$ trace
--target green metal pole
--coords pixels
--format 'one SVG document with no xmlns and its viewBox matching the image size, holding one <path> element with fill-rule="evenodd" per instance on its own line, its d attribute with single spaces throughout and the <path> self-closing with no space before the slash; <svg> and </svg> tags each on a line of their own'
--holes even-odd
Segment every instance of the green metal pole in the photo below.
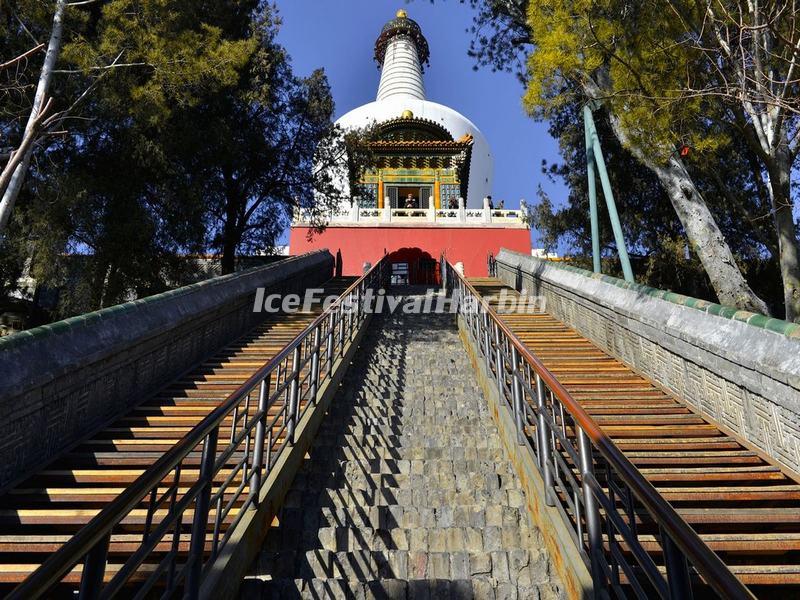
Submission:
<svg viewBox="0 0 800 600">
<path fill-rule="evenodd" d="M 592 140 L 589 128 L 589 123 L 591 119 L 591 110 L 588 105 L 584 107 L 585 116 L 584 121 L 587 170 L 587 178 L 589 198 L 592 242 L 593 269 L 595 273 L 601 273 L 599 225 L 597 202 L 595 162 Z M 585 115 L 588 111 L 588 117 Z"/>
<path fill-rule="evenodd" d="M 588 106 L 584 106 L 584 113 L 585 120 L 588 126 L 594 156 L 598 173 L 599 173 L 606 203 L 608 210 L 623 272 L 625 281 L 633 282 L 634 278 L 616 206 L 599 140 L 591 110 Z"/>
</svg>

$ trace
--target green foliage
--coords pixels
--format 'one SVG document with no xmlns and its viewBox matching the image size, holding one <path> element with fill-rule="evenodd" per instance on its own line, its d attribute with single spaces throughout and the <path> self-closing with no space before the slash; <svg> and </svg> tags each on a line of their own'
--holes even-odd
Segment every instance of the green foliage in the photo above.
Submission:
<svg viewBox="0 0 800 600">
<path fill-rule="evenodd" d="M 345 164 L 347 145 L 355 143 L 332 125 L 333 103 L 327 79 L 321 70 L 305 78 L 294 75 L 288 54 L 275 40 L 280 22 L 275 8 L 259 0 L 111 0 L 69 8 L 64 45 L 52 91 L 58 110 L 80 102 L 63 124 L 64 134 L 45 138 L 37 148 L 29 179 L 17 205 L 14 226 L 4 243 L 18 250 L 4 255 L 0 276 L 7 286 L 15 281 L 26 258 L 33 252 L 32 273 L 43 286 L 62 290 L 56 316 L 69 315 L 156 293 L 192 276 L 190 263 L 179 257 L 212 251 L 221 255 L 225 272 L 234 269 L 237 253 L 269 251 L 298 206 L 321 213 L 321 208 L 341 199 L 326 168 L 332 161 Z M 19 0 L 0 6 L 5 36 L 0 42 L 4 55 L 29 49 L 31 35 L 46 39 L 52 14 L 44 2 Z M 0 133 L 9 140 L 17 139 L 34 88 L 20 84 L 14 94 L 0 95 Z M 22 70 L 22 83 L 30 83 L 41 63 L 41 56 L 32 58 Z"/>
<path fill-rule="evenodd" d="M 91 283 L 92 295 L 82 294 L 89 309 L 165 286 L 163 273 L 152 266 L 179 250 L 203 248 L 202 211 L 193 203 L 161 187 L 171 170 L 170 161 L 157 132 L 172 116 L 200 102 L 209 94 L 231 89 L 238 84 L 240 73 L 256 48 L 249 34 L 253 2 L 196 3 L 167 0 L 114 1 L 76 6 L 68 9 L 63 48 L 52 92 L 57 109 L 64 110 L 83 95 L 83 103 L 62 125 L 69 135 L 45 138 L 37 149 L 31 176 L 19 206 L 22 235 L 28 236 L 35 251 L 34 274 L 44 284 L 61 285 L 67 276 L 69 255 L 88 254 L 79 275 Z M 53 6 L 45 2 L 19 0 L 0 6 L 4 35 L 1 44 L 3 56 L 15 56 L 40 40 L 48 38 Z M 6 80 L 6 93 L 0 98 L 2 138 L 13 144 L 20 135 L 42 57 L 41 52 L 22 62 Z"/>
<path fill-rule="evenodd" d="M 104 100 L 119 111 L 129 110 L 132 115 L 151 125 L 157 125 L 168 117 L 171 112 L 196 104 L 205 94 L 234 86 L 238 83 L 240 71 L 248 62 L 255 49 L 255 41 L 246 37 L 243 16 L 253 9 L 252 2 L 222 2 L 218 5 L 188 0 L 114 0 L 102 4 L 99 15 L 88 13 L 83 18 L 83 28 L 63 47 L 62 63 L 70 65 L 88 75 L 99 69 L 114 69 L 114 77 L 102 87 Z M 219 24 L 234 24 L 234 31 L 225 31 Z"/>
<path fill-rule="evenodd" d="M 769 195 L 758 160 L 741 138 L 741 134 L 725 120 L 724 107 L 717 97 L 692 93 L 692 87 L 706 84 L 710 70 L 671 8 L 677 3 L 573 0 L 471 0 L 477 11 L 471 52 L 479 66 L 520 73 L 526 86 L 525 105 L 532 117 L 549 121 L 551 135 L 559 141 L 562 163 L 542 166 L 548 176 L 567 185 L 568 198 L 554 199 L 540 192 L 540 202 L 533 209 L 533 222 L 543 246 L 568 248 L 575 260 L 591 266 L 591 242 L 581 106 L 587 101 L 583 85 L 589 80 L 603 91 L 606 109 L 614 110 L 632 134 L 632 140 L 651 152 L 653 162 L 661 162 L 682 143 L 692 147 L 685 164 L 754 289 L 779 313 L 781 304 L 776 265 L 777 241 L 770 212 Z M 657 178 L 618 143 L 603 110 L 596 114 L 598 130 L 620 212 L 624 234 L 631 247 L 636 277 L 654 286 L 678 290 L 700 297 L 715 298 L 706 276 Z M 606 270 L 619 270 L 613 238 L 601 199 L 601 245 Z"/>
<path fill-rule="evenodd" d="M 177 179 L 170 187 L 177 189 L 183 179 L 195 181 L 204 203 L 208 246 L 222 255 L 224 273 L 233 270 L 235 255 L 240 252 L 261 252 L 273 247 L 277 238 L 289 223 L 295 210 L 302 208 L 318 216 L 341 200 L 331 168 L 346 163 L 345 149 L 351 141 L 331 123 L 334 108 L 330 87 L 323 71 L 319 70 L 304 78 L 295 76 L 285 50 L 275 42 L 279 22 L 273 9 L 265 6 L 255 18 L 251 33 L 256 49 L 233 90 L 208 95 L 202 103 L 183 111 L 169 122 L 167 138 L 173 141 L 168 150 Z"/>
<path fill-rule="evenodd" d="M 661 2 L 647 1 L 632 3 L 625 0 L 545 0 L 529 3 L 527 15 L 533 49 L 528 58 L 528 80 L 524 102 L 531 115 L 546 118 L 571 98 L 563 92 L 581 88 L 584 82 L 591 80 L 602 89 L 605 103 L 618 117 L 623 128 L 630 133 L 632 142 L 648 150 L 652 159 L 664 163 L 679 144 L 689 145 L 697 152 L 713 152 L 730 143 L 729 132 L 709 129 L 708 123 L 722 110 L 714 97 L 690 92 L 700 85 L 708 70 L 703 53 L 686 39 L 688 34 L 670 7 Z"/>
<path fill-rule="evenodd" d="M 683 229 L 660 183 L 654 174 L 631 155 L 616 139 L 604 112 L 596 113 L 596 123 L 616 200 L 620 209 L 621 222 L 638 281 L 656 287 L 712 300 L 715 296 L 697 256 L 689 246 Z M 766 277 L 765 261 L 777 254 L 777 240 L 769 218 L 768 195 L 752 168 L 746 146 L 741 141 L 732 145 L 724 156 L 713 155 L 687 159 L 687 165 L 695 183 L 701 191 L 753 288 L 775 308 L 780 307 L 780 290 L 773 284 L 777 281 Z M 543 172 L 553 180 L 564 183 L 569 191 L 568 197 L 556 207 L 552 199 L 540 191 L 540 202 L 532 208 L 533 224 L 540 236 L 540 243 L 551 249 L 567 246 L 578 262 L 591 269 L 591 240 L 584 135 L 581 111 L 586 99 L 574 93 L 572 101 L 550 111 L 549 133 L 560 142 L 562 160 L 560 164 L 543 164 Z M 601 246 L 606 272 L 620 273 L 614 238 L 598 184 Z"/>
</svg>

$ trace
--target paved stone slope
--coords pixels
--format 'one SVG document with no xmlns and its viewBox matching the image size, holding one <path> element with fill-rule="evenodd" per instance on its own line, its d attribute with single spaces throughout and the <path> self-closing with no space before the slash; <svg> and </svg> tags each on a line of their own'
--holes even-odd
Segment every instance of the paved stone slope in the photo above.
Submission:
<svg viewBox="0 0 800 600">
<path fill-rule="evenodd" d="M 278 528 L 271 531 L 241 590 L 244 598 L 359 598 L 549 599 L 562 597 L 537 530 L 532 526 L 524 506 L 524 499 L 483 399 L 451 315 L 398 315 L 376 318 L 307 459 L 287 497 Z"/>
</svg>

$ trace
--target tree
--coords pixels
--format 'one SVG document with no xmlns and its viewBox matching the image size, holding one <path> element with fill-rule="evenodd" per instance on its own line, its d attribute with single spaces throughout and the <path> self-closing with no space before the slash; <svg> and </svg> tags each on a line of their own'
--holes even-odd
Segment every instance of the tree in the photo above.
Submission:
<svg viewBox="0 0 800 600">
<path fill-rule="evenodd" d="M 631 79 L 638 86 L 660 85 L 663 79 L 680 77 L 666 61 L 650 66 L 651 79 L 635 78 L 636 71 L 617 54 L 617 41 L 631 25 L 632 13 L 639 13 L 638 8 L 615 0 L 585 3 L 568 0 L 554 0 L 530 4 L 528 18 L 533 27 L 534 50 L 528 60 L 530 77 L 526 94 L 526 104 L 532 113 L 543 115 L 563 101 L 564 81 L 570 81 L 592 100 L 601 100 L 607 108 L 613 131 L 621 143 L 659 178 L 692 246 L 700 260 L 721 303 L 768 314 L 767 306 L 750 288 L 701 191 L 694 182 L 678 152 L 680 140 L 653 137 L 643 125 L 646 114 L 649 122 L 662 117 L 649 106 L 631 103 L 626 91 L 631 88 Z M 654 61 L 644 44 L 635 56 L 642 65 Z M 651 13 L 641 13 L 642 20 L 653 19 Z M 578 19 L 569 18 L 577 9 Z M 660 23 L 658 27 L 668 27 L 670 23 Z"/>
<path fill-rule="evenodd" d="M 50 155 L 50 159 L 59 166 L 59 174 L 38 174 L 34 182 L 35 193 L 26 198 L 20 214 L 20 236 L 32 240 L 33 275 L 41 285 L 61 289 L 57 316 L 66 316 L 90 311 L 121 302 L 158 293 L 187 278 L 192 266 L 179 255 L 204 250 L 203 205 L 186 192 L 174 193 L 165 184 L 171 173 L 160 161 L 137 155 L 142 143 L 137 130 L 126 127 L 111 128 L 107 119 L 96 118 L 95 127 L 83 128 L 87 138 L 78 141 L 70 138 Z"/>
<path fill-rule="evenodd" d="M 750 288 L 704 197 L 695 184 L 678 152 L 679 140 L 661 140 L 656 146 L 643 144 L 631 124 L 635 123 L 624 100 L 617 93 L 625 88 L 618 78 L 619 66 L 613 59 L 613 42 L 630 21 L 629 12 L 636 12 L 636 7 L 621 1 L 590 2 L 579 0 L 553 0 L 531 3 L 526 0 L 470 0 L 477 7 L 476 40 L 472 52 L 480 64 L 487 64 L 499 69 L 512 70 L 520 61 L 511 61 L 509 57 L 525 55 L 527 74 L 526 105 L 533 117 L 547 119 L 559 106 L 581 97 L 596 101 L 605 107 L 615 136 L 633 155 L 656 175 L 664 188 L 690 242 L 693 250 L 699 257 L 720 301 L 742 308 L 767 313 L 767 306 Z M 494 35 L 485 34 L 487 27 Z"/>
<path fill-rule="evenodd" d="M 0 131 L 9 139 L 18 138 L 0 175 L 0 235 L 5 228 L 21 191 L 36 145 L 45 154 L 48 149 L 48 136 L 63 126 L 82 104 L 86 104 L 98 82 L 111 72 L 129 70 L 125 81 L 130 84 L 125 93 L 151 110 L 167 111 L 169 101 L 191 102 L 191 95 L 200 87 L 229 83 L 251 50 L 244 41 L 224 39 L 220 27 L 203 18 L 202 9 L 185 0 L 112 0 L 93 2 L 55 0 L 50 27 L 42 23 L 47 11 L 37 2 L 18 0 L 0 8 L 5 36 L 1 48 L 18 48 L 22 39 L 32 38 L 36 48 L 42 45 L 36 36 L 46 33 L 49 40 L 29 109 L 25 105 L 26 89 L 15 86 L 22 95 L 22 102 L 16 101 L 15 112 L 5 103 Z M 73 81 L 61 82 L 56 97 L 51 96 L 50 90 L 55 76 L 70 77 Z M 28 114 L 23 129 L 20 111 Z M 32 55 L 29 51 L 18 56 L 27 58 Z M 66 63 L 62 69 L 56 69 L 59 62 Z"/>
<path fill-rule="evenodd" d="M 69 278 L 67 289 L 80 291 L 63 303 L 61 316 L 89 310 L 164 290 L 170 282 L 181 281 L 181 271 L 187 262 L 178 260 L 177 254 L 206 249 L 201 196 L 182 189 L 180 195 L 164 184 L 175 173 L 161 132 L 168 122 L 221 90 L 235 87 L 256 46 L 248 36 L 252 15 L 259 2 L 198 3 L 180 0 L 110 1 L 68 5 L 63 34 L 63 47 L 53 72 L 49 95 L 60 136 L 43 130 L 34 143 L 29 179 L 19 195 L 18 213 L 3 245 L 13 249 L 24 247 L 27 259 L 33 252 L 32 270 L 39 283 L 59 287 Z M 50 31 L 50 4 L 20 0 L 0 7 L 7 34 L 0 43 L 12 55 Z M 41 68 L 28 56 L 29 65 L 2 96 L 0 131 L 10 140 L 20 140 L 35 90 L 26 78 Z M 11 279 L 19 265 L 3 269 Z"/>
<path fill-rule="evenodd" d="M 50 101 L 47 97 L 55 66 L 61 47 L 66 6 L 66 0 L 56 0 L 52 29 L 29 116 L 21 140 L 16 149 L 12 151 L 7 164 L 0 173 L 0 235 L 6 227 L 15 203 L 21 189 L 25 174 L 28 168 L 34 144 L 45 122 Z"/>
<path fill-rule="evenodd" d="M 356 180 L 369 160 L 362 132 L 344 132 L 332 124 L 333 104 L 328 83 L 321 70 L 304 79 L 293 74 L 289 57 L 275 39 L 280 23 L 274 8 L 258 0 L 199 3 L 187 0 L 106 0 L 70 12 L 50 95 L 60 107 L 88 88 L 79 110 L 70 113 L 64 135 L 39 138 L 34 146 L 34 161 L 9 233 L 14 249 L 22 238 L 32 242 L 21 245 L 34 254 L 33 273 L 39 282 L 63 288 L 60 315 L 74 314 L 160 291 L 185 278 L 187 262 L 178 256 L 210 250 L 220 253 L 224 272 L 234 271 L 237 253 L 269 250 L 295 211 L 301 208 L 319 230 L 324 227 L 327 209 L 343 200 L 335 166 Z M 27 22 L 8 39 L 9 48 L 24 48 L 24 36 L 47 31 L 45 12 L 31 10 L 15 21 Z M 20 137 L 19 115 L 27 114 L 24 99 L 33 90 L 26 89 L 19 106 L 7 101 L 5 130 Z M 12 278 L 20 267 L 0 265 Z M 42 5 L 20 1 L 19 10 Z"/>
<path fill-rule="evenodd" d="M 791 180 L 800 145 L 800 6 L 791 2 L 742 3 L 725 0 L 706 0 L 700 3 L 670 0 L 667 17 L 680 24 L 674 36 L 676 50 L 669 54 L 677 59 L 680 70 L 688 75 L 673 88 L 651 100 L 664 113 L 669 115 L 688 110 L 693 120 L 716 119 L 726 124 L 732 137 L 743 137 L 758 163 L 768 186 L 772 215 L 777 235 L 787 320 L 800 319 L 800 248 L 794 216 Z M 701 114 L 702 108 L 713 103 L 715 110 Z"/>
<path fill-rule="evenodd" d="M 604 112 L 598 112 L 596 122 L 609 170 L 612 187 L 625 208 L 621 221 L 624 235 L 638 276 L 649 285 L 671 289 L 697 297 L 713 297 L 714 293 L 695 254 L 688 248 L 684 231 L 657 177 L 619 143 Z M 741 145 L 730 147 L 724 156 L 701 157 L 699 161 L 687 156 L 687 168 L 709 204 L 724 235 L 758 295 L 769 300 L 771 309 L 780 310 L 781 300 L 771 278 L 765 278 L 764 257 L 777 256 L 777 240 L 769 219 L 760 217 L 769 201 L 766 190 L 761 189 L 748 161 L 749 153 Z M 584 99 L 577 98 L 555 110 L 548 121 L 551 135 L 560 141 L 562 162 L 554 165 L 542 164 L 545 175 L 566 183 L 569 193 L 564 204 L 556 209 L 551 199 L 540 190 L 541 202 L 532 208 L 533 224 L 541 234 L 541 243 L 550 248 L 565 240 L 579 253 L 577 260 L 591 255 L 591 248 L 586 163 L 581 115 Z M 620 271 L 616 261 L 616 249 L 607 214 L 600 211 L 601 252 L 608 263 L 605 269 Z M 591 269 L 591 261 L 587 258 L 582 261 Z"/>
<path fill-rule="evenodd" d="M 256 50 L 243 70 L 235 88 L 215 94 L 171 121 L 169 138 L 175 141 L 166 151 L 176 159 L 178 177 L 195 181 L 205 203 L 208 246 L 220 254 L 223 274 L 235 270 L 236 256 L 241 252 L 262 252 L 271 248 L 296 211 L 301 209 L 318 230 L 324 226 L 326 213 L 345 199 L 334 175 L 339 168 L 351 168 L 350 178 L 357 178 L 366 165 L 365 153 L 359 149 L 362 132 L 344 132 L 332 124 L 334 106 L 329 85 L 323 71 L 318 70 L 306 78 L 296 77 L 286 52 L 275 40 L 280 23 L 273 8 L 264 6 L 249 31 Z M 169 185 L 178 188 L 182 182 L 175 181 Z M 197 128 L 196 123 L 204 123 L 202 130 Z"/>
</svg>

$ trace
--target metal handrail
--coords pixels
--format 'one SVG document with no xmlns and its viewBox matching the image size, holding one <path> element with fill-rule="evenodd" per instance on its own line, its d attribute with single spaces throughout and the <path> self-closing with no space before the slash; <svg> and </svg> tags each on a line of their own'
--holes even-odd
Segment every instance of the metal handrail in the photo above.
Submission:
<svg viewBox="0 0 800 600">
<path fill-rule="evenodd" d="M 572 529 L 575 540 L 590 565 L 596 591 L 607 597 L 613 591 L 620 597 L 629 597 L 620 585 L 619 568 L 623 570 L 636 595 L 642 598 L 652 597 L 645 588 L 648 584 L 659 596 L 667 598 L 691 598 L 692 583 L 687 560 L 705 582 L 724 598 L 751 598 L 755 597 L 631 462 L 580 404 L 536 356 L 532 354 L 475 288 L 448 262 L 446 267 L 447 289 L 459 288 L 461 314 L 490 373 L 494 371 L 500 396 L 506 401 L 515 418 L 519 443 L 532 450 L 545 483 L 548 505 L 556 505 L 556 479 L 565 492 L 558 508 Z M 666 578 L 637 539 L 635 501 L 639 502 L 660 530 L 666 568 Z M 630 565 L 619 550 L 618 532 L 636 559 L 638 569 Z M 595 463 L 604 462 L 607 491 L 595 473 Z M 626 505 L 627 524 L 616 508 L 617 498 Z M 567 439 L 570 427 L 574 432 L 577 448 Z M 606 528 L 609 550 L 603 547 L 603 524 Z M 565 451 L 574 464 L 568 465 L 559 450 Z M 574 522 L 568 517 L 564 505 L 573 512 Z M 575 476 L 571 467 L 579 468 L 580 482 Z M 528 425 L 533 425 L 535 436 L 528 433 Z M 587 531 L 583 532 L 582 508 Z M 584 546 L 584 532 L 587 540 L 588 552 Z M 600 456 L 592 457 L 593 447 Z"/>
<path fill-rule="evenodd" d="M 171 548 L 150 577 L 142 584 L 144 593 L 163 577 L 167 578 L 165 595 L 169 595 L 183 585 L 184 597 L 197 598 L 204 570 L 219 554 L 229 535 L 249 507 L 257 507 L 262 482 L 283 450 L 294 443 L 294 430 L 303 415 L 302 402 L 306 401 L 306 409 L 316 403 L 321 384 L 332 377 L 335 361 L 344 354 L 365 322 L 366 312 L 362 298 L 367 290 L 383 286 L 388 278 L 387 262 L 384 256 L 363 276 L 356 281 L 329 307 L 150 467 L 12 591 L 9 598 L 28 599 L 43 597 L 83 560 L 84 564 L 80 579 L 80 598 L 104 598 L 113 596 L 139 568 L 150 553 L 172 531 Z M 140 546 L 104 587 L 104 579 L 110 541 L 115 528 L 138 506 L 149 499 L 145 530 Z M 184 459 L 197 450 L 202 451 L 199 477 L 186 491 L 179 493 Z M 220 526 L 246 492 L 247 497 L 224 536 L 220 537 Z M 211 513 L 215 515 L 211 554 L 204 568 L 203 563 Z M 230 443 L 220 451 L 218 445 L 224 422 L 230 418 Z M 183 515 L 193 504 L 194 512 L 191 534 L 182 533 Z M 183 565 L 178 564 L 178 546 L 182 538 L 189 541 L 189 555 Z M 233 456 L 240 456 L 216 491 L 214 482 Z M 225 504 L 225 494 L 239 473 L 242 480 Z M 154 519 L 163 505 L 170 506 L 161 522 Z M 250 405 L 251 395 L 257 391 L 258 403 L 256 410 Z M 281 406 L 275 417 L 268 419 L 269 408 Z M 278 435 L 272 436 L 281 419 Z"/>
</svg>

